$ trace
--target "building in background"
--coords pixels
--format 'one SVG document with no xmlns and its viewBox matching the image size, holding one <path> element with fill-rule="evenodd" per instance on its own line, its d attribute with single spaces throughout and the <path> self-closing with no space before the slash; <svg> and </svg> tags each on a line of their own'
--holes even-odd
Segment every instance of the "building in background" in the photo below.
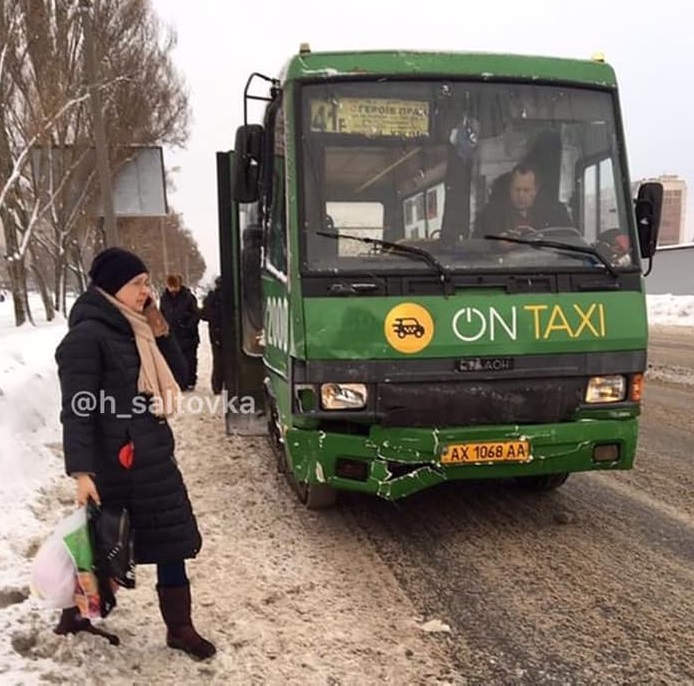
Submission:
<svg viewBox="0 0 694 686">
<path fill-rule="evenodd" d="M 687 208 L 687 192 L 686 181 L 675 174 L 664 174 L 654 178 L 644 179 L 633 184 L 634 195 L 638 190 L 638 186 L 642 183 L 648 181 L 654 181 L 662 183 L 664 192 L 658 246 L 677 245 L 688 241 L 686 224 Z"/>
</svg>

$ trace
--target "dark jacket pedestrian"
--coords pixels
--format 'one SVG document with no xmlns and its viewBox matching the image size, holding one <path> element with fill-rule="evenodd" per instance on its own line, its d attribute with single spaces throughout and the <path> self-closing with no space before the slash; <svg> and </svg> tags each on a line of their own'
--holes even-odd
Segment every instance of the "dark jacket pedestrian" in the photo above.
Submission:
<svg viewBox="0 0 694 686">
<path fill-rule="evenodd" d="M 166 289 L 162 295 L 160 301 L 161 312 L 169 324 L 171 332 L 178 342 L 185 358 L 188 368 L 188 375 L 182 387 L 186 390 L 193 390 L 197 384 L 198 346 L 200 342 L 198 328 L 200 316 L 197 300 L 191 291 L 183 284 L 181 275 L 168 275 Z"/>
<path fill-rule="evenodd" d="M 203 302 L 201 318 L 208 323 L 208 331 L 213 361 L 211 383 L 213 393 L 217 394 L 221 393 L 223 385 L 222 329 L 222 298 L 221 277 L 217 277 L 215 281 L 215 286 L 206 296 Z"/>
<path fill-rule="evenodd" d="M 77 502 L 83 506 L 89 498 L 106 507 L 128 508 L 133 531 L 135 563 L 156 563 L 159 606 L 167 628 L 167 644 L 198 658 L 210 657 L 216 651 L 213 645 L 199 635 L 192 625 L 190 588 L 184 561 L 199 554 L 202 540 L 181 473 L 174 458 L 174 438 L 167 419 L 177 408 L 181 384 L 186 381 L 187 368 L 181 351 L 165 320 L 152 301 L 147 266 L 134 254 L 118 248 L 110 248 L 97 255 L 90 270 L 92 285 L 75 303 L 69 315 L 69 329 L 56 351 L 62 398 L 63 443 L 66 473 L 77 480 Z M 56 633 L 63 634 L 84 631 L 101 634 L 74 607 L 63 611 Z M 132 450 L 131 460 L 123 461 L 123 449 Z"/>
</svg>

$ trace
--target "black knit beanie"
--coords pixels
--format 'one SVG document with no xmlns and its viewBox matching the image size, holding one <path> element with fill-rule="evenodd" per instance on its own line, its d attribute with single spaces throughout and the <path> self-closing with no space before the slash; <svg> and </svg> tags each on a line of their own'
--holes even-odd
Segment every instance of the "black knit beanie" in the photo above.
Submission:
<svg viewBox="0 0 694 686">
<path fill-rule="evenodd" d="M 115 295 L 117 291 L 132 279 L 140 274 L 148 272 L 146 265 L 137 255 L 124 249 L 116 247 L 112 247 L 104 250 L 95 256 L 90 269 L 89 274 L 93 284 L 111 295 Z"/>
</svg>

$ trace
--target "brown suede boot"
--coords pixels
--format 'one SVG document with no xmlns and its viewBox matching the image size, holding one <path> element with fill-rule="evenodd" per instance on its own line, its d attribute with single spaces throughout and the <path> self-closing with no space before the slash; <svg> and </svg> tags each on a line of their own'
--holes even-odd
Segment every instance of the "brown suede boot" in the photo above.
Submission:
<svg viewBox="0 0 694 686">
<path fill-rule="evenodd" d="M 89 633 L 101 636 L 107 639 L 111 645 L 117 646 L 121 643 L 118 636 L 93 626 L 90 620 L 81 616 L 78 607 L 74 607 L 63 609 L 58 625 L 54 629 L 54 633 L 60 635 L 75 634 L 81 632 Z"/>
<path fill-rule="evenodd" d="M 216 652 L 215 646 L 209 641 L 199 635 L 192 624 L 191 613 L 191 599 L 190 586 L 188 585 L 177 587 L 167 587 L 157 586 L 161 613 L 167 628 L 166 642 L 169 647 L 183 651 L 195 659 L 202 660 L 213 656 Z"/>
</svg>

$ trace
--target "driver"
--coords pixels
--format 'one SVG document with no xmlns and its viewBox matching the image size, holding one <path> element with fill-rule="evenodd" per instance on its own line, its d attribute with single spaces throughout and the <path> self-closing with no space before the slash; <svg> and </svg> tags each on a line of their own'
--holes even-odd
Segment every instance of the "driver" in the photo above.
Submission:
<svg viewBox="0 0 694 686">
<path fill-rule="evenodd" d="M 565 227 L 573 225 L 568 213 L 563 204 L 557 201 L 541 201 L 538 197 L 540 186 L 538 177 L 533 167 L 527 164 L 520 163 L 512 170 L 509 181 L 508 192 L 500 195 L 493 192 L 489 202 L 478 214 L 473 231 L 473 238 L 481 238 L 487 235 L 501 235 L 522 236 L 549 227 Z"/>
</svg>

